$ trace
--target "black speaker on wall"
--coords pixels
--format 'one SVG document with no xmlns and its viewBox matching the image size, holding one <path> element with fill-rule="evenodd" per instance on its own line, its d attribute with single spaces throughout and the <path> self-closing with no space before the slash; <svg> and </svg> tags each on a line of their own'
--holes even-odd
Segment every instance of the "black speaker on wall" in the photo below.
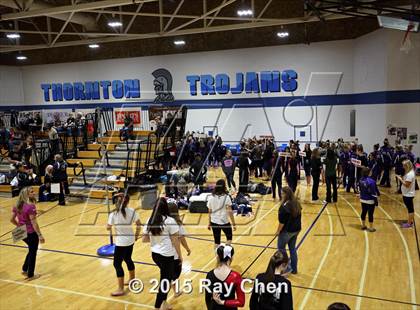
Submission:
<svg viewBox="0 0 420 310">
<path fill-rule="evenodd" d="M 350 136 L 352 137 L 356 136 L 356 110 L 351 110 L 350 113 Z"/>
</svg>

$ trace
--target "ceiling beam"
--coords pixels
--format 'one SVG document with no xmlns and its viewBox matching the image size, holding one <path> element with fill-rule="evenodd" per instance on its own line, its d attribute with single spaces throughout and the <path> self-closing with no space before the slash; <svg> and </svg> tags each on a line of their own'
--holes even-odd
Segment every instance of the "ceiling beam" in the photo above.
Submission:
<svg viewBox="0 0 420 310">
<path fill-rule="evenodd" d="M 91 13 L 112 14 L 120 14 L 130 16 L 158 17 L 170 18 L 172 17 L 182 19 L 194 19 L 196 18 L 201 19 L 201 16 L 197 15 L 191 15 L 179 14 L 175 15 L 171 14 L 165 14 L 142 12 L 138 13 L 125 11 L 120 12 L 113 10 L 89 10 L 85 12 Z M 251 17 L 224 16 L 213 16 L 208 18 L 209 19 L 220 20 L 241 21 L 241 22 L 246 21 L 252 21 L 255 19 Z M 272 18 L 260 18 L 259 21 L 275 21 L 278 19 Z M 207 13 L 202 15 L 206 15 L 203 19 L 207 18 Z"/>
<path fill-rule="evenodd" d="M 163 15 L 162 17 L 163 11 L 163 4 L 162 0 L 159 0 L 159 6 L 158 4 L 159 12 L 159 27 L 161 34 L 163 31 L 163 26 L 164 28 L 163 21 Z"/>
<path fill-rule="evenodd" d="M 206 33 L 226 31 L 265 27 L 276 26 L 289 24 L 304 23 L 318 21 L 318 17 L 312 17 L 305 20 L 301 18 L 280 19 L 275 22 L 255 22 L 241 23 L 230 25 L 216 26 L 204 28 L 203 27 L 179 30 L 178 31 L 168 32 L 162 34 L 158 32 L 154 33 L 130 35 L 123 35 L 111 37 L 89 39 L 83 40 L 65 41 L 56 43 L 54 47 L 63 47 L 85 45 L 96 43 L 105 43 L 147 39 L 176 36 L 181 35 L 187 35 L 201 33 Z M 49 46 L 45 44 L 40 44 L 36 45 L 3 46 L 0 46 L 0 53 L 5 53 L 18 51 L 44 49 L 49 48 Z M 344 19 L 350 17 L 337 14 L 333 14 L 324 18 L 327 20 Z"/>
<path fill-rule="evenodd" d="M 3 6 L 15 9 L 18 9 L 18 12 L 13 12 L 18 14 L 29 11 L 31 12 L 35 11 L 48 10 L 55 7 L 54 5 L 48 3 L 41 0 L 36 0 L 31 4 L 30 9 L 26 11 L 23 7 L 19 2 L 24 2 L 29 0 L 23 0 L 19 1 L 13 0 L 0 0 L 0 5 Z M 97 31 L 97 24 L 94 17 L 88 14 L 80 13 L 76 13 L 73 17 L 71 21 L 73 23 L 79 24 L 86 28 L 87 30 L 92 31 Z M 60 20 L 66 21 L 70 13 L 59 14 L 51 15 L 52 18 Z M 0 14 L 0 21 L 2 17 Z"/>
<path fill-rule="evenodd" d="M 188 26 L 189 25 L 194 23 L 210 15 L 219 10 L 219 11 L 225 7 L 237 1 L 238 0 L 228 0 L 228 1 L 223 3 L 217 7 L 207 12 L 199 17 L 193 19 L 172 29 L 166 33 L 172 33 L 177 31 Z"/>
<path fill-rule="evenodd" d="M 268 8 L 272 2 L 274 0 L 267 0 L 266 4 L 263 9 L 262 9 L 257 17 L 258 21 L 261 18 Z"/>
<path fill-rule="evenodd" d="M 168 28 L 177 14 L 179 10 L 183 4 L 185 0 L 181 0 L 176 8 L 173 13 L 169 20 L 165 26 L 163 30 L 165 32 Z"/>
<path fill-rule="evenodd" d="M 92 10 L 104 8 L 115 7 L 125 5 L 129 5 L 133 4 L 133 0 L 104 0 L 100 1 L 96 1 L 92 2 L 61 6 L 48 8 L 49 9 L 36 9 L 27 11 L 23 11 L 18 13 L 13 13 L 5 14 L 1 15 L 0 20 L 13 20 L 33 17 L 44 16 L 48 16 L 66 13 L 86 11 L 87 10 Z M 140 3 L 155 2 L 159 0 L 136 0 L 135 3 L 140 4 Z"/>
<path fill-rule="evenodd" d="M 48 39 L 47 39 L 44 34 L 40 33 L 41 30 L 40 29 L 36 23 L 31 20 L 30 22 L 41 36 L 43 38 L 44 42 L 48 44 L 50 42 L 52 41 Z M 48 20 L 47 22 L 47 28 L 48 26 Z"/>
<path fill-rule="evenodd" d="M 135 20 L 137 16 L 138 15 L 133 15 L 129 23 L 126 27 L 124 31 L 124 34 L 127 34 Z M 136 13 L 139 13 L 141 10 L 144 4 L 145 3 L 140 3 L 137 8 L 136 11 Z M 119 15 L 122 16 L 122 15 L 123 14 Z"/>
<path fill-rule="evenodd" d="M 203 14 L 204 16 L 207 11 L 207 0 L 203 0 Z M 204 17 L 203 22 L 203 27 L 206 28 L 207 26 L 207 17 Z"/>
<path fill-rule="evenodd" d="M 66 20 L 64 24 L 60 30 L 60 32 L 59 32 L 51 43 L 50 45 L 52 48 L 57 41 L 61 35 L 64 31 L 74 14 L 74 12 L 71 12 L 68 19 Z"/>
<path fill-rule="evenodd" d="M 217 9 L 215 13 L 211 18 L 207 25 L 207 27 L 211 26 L 211 25 L 213 22 L 215 18 L 216 17 L 217 17 L 220 12 L 222 8 L 218 8 L 220 9 Z M 223 0 L 222 5 L 226 3 L 227 1 L 228 0 Z"/>
</svg>

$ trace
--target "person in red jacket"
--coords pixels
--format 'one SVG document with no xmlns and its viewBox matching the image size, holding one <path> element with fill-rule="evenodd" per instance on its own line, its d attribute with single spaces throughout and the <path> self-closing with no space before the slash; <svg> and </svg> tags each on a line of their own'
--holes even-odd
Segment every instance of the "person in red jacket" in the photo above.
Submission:
<svg viewBox="0 0 420 310">
<path fill-rule="evenodd" d="M 229 245 L 220 245 L 216 250 L 218 262 L 218 266 L 207 274 L 207 280 L 210 284 L 208 290 L 206 290 L 205 299 L 208 310 L 215 310 L 236 309 L 239 307 L 243 307 L 245 303 L 245 294 L 241 285 L 242 281 L 241 274 L 231 269 L 230 265 L 231 265 L 234 253 L 234 249 Z"/>
</svg>

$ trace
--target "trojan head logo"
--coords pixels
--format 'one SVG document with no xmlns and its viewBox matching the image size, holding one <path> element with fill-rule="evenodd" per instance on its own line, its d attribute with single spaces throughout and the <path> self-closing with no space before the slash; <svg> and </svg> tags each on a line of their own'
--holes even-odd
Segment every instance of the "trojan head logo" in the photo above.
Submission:
<svg viewBox="0 0 420 310">
<path fill-rule="evenodd" d="M 156 70 L 152 73 L 152 74 L 155 78 L 153 82 L 156 95 L 156 97 L 154 101 L 156 103 L 168 102 L 172 102 L 174 101 L 174 97 L 172 93 L 172 85 L 173 81 L 171 73 L 168 70 L 161 68 Z"/>
</svg>

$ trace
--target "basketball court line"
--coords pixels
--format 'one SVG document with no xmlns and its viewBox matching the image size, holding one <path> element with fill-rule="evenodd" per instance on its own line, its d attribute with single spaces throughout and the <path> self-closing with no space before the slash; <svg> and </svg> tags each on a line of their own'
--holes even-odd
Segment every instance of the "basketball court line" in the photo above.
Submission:
<svg viewBox="0 0 420 310">
<path fill-rule="evenodd" d="M 350 215 L 346 215 L 340 214 L 341 215 L 334 214 L 330 214 L 331 217 L 335 217 L 348 218 L 359 218 L 359 216 Z M 319 213 L 317 212 L 315 212 L 303 211 L 302 214 L 310 214 L 314 215 Z M 390 220 L 386 218 L 376 218 L 375 216 L 375 221 L 379 220 L 388 221 Z"/>
<path fill-rule="evenodd" d="M 232 245 L 237 245 L 251 247 L 258 248 L 262 248 L 277 249 L 277 247 L 269 247 L 262 245 L 251 244 L 243 243 L 237 243 L 232 242 Z M 205 241 L 209 242 L 214 243 L 214 240 L 210 239 L 203 238 L 186 235 L 185 237 L 191 239 Z"/>
<path fill-rule="evenodd" d="M 36 217 L 40 217 L 50 211 L 58 206 L 58 202 L 57 204 L 53 206 L 45 211 L 42 212 L 38 211 L 38 213 L 41 213 Z M 9 231 L 1 235 L 0 234 L 0 238 L 1 238 L 8 234 L 12 232 L 12 230 Z M 0 242 L 2 242 L 10 239 L 12 238 L 7 238 L 9 239 L 1 240 Z"/>
<path fill-rule="evenodd" d="M 383 192 L 380 193 L 384 195 L 385 195 L 385 196 L 401 205 L 405 207 L 405 205 L 391 196 Z M 418 214 L 415 210 L 415 215 L 420 218 L 420 214 Z"/>
<path fill-rule="evenodd" d="M 414 218 L 413 217 L 414 222 L 413 224 L 414 228 L 414 232 L 416 241 L 417 250 L 419 258 L 420 261 L 420 247 L 418 237 L 416 223 Z M 387 195 L 389 194 L 381 193 L 383 194 L 390 199 L 405 207 L 405 205 L 391 196 Z M 420 217 L 420 215 L 416 212 L 415 211 L 415 215 L 419 217 Z"/>
<path fill-rule="evenodd" d="M 242 277 L 249 269 L 261 256 L 268 248 L 272 248 L 271 249 L 274 247 L 270 247 L 271 243 L 279 236 L 275 235 L 273 239 L 268 243 L 266 247 L 264 247 L 261 251 L 253 260 L 249 265 L 241 274 Z M 275 248 L 276 250 L 278 249 L 276 248 Z"/>
<path fill-rule="evenodd" d="M 86 257 L 101 259 L 104 259 L 113 260 L 113 257 L 108 257 L 90 254 L 85 253 L 73 252 L 60 250 L 41 248 L 37 250 L 42 251 L 50 252 L 54 253 L 72 255 Z M 11 244 L 0 243 L 0 246 L 5 246 L 19 248 L 27 249 L 27 246 L 26 246 Z M 138 264 L 152 266 L 158 267 L 154 263 L 150 263 L 138 261 L 132 261 L 136 264 Z M 207 272 L 199 270 L 192 269 L 191 271 L 193 271 L 199 273 L 207 273 Z"/>
<path fill-rule="evenodd" d="M 292 287 L 303 289 L 304 289 L 330 294 L 337 294 L 352 297 L 359 297 L 367 299 L 375 300 L 385 302 L 401 304 L 413 306 L 420 306 L 420 304 L 414 304 L 410 302 L 393 300 L 377 297 L 364 295 L 360 295 L 351 293 L 344 292 L 334 291 L 323 289 L 315 288 L 311 288 L 292 284 Z"/>
<path fill-rule="evenodd" d="M 360 280 L 359 285 L 358 295 L 363 295 L 364 288 L 367 271 L 368 262 L 369 256 L 369 241 L 368 237 L 367 232 L 368 231 L 364 230 L 365 248 L 365 254 L 362 272 Z M 356 214 L 358 214 L 358 212 L 348 200 L 342 196 L 340 196 L 352 209 L 355 213 Z M 356 298 L 356 303 L 355 310 L 360 310 L 361 304 L 361 297 Z M 359 216 L 359 220 L 362 225 L 362 221 L 360 217 Z"/>
<path fill-rule="evenodd" d="M 395 300 L 378 297 L 364 295 L 360 295 L 346 292 L 328 290 L 312 287 L 308 287 L 297 285 L 293 285 L 291 286 L 301 289 L 310 290 L 327 293 L 355 297 L 359 297 L 369 299 L 376 300 L 393 303 L 420 306 L 420 304 L 414 304 L 410 302 L 404 301 Z M 87 257 L 101 259 L 105 259 L 112 260 L 112 257 L 103 257 L 95 255 L 82 253 L 62 251 L 61 250 L 45 249 L 43 248 L 39 251 L 43 251 L 50 252 L 60 254 L 74 255 L 83 257 Z M 139 261 L 132 261 L 136 264 L 148 266 L 157 267 L 154 263 L 143 262 Z M 6 244 L 0 243 L 0 246 L 7 246 L 16 248 L 20 248 L 27 249 L 27 247 L 18 245 L 10 244 Z M 192 269 L 191 271 L 196 273 L 207 274 L 207 271 L 198 270 Z"/>
<path fill-rule="evenodd" d="M 0 281 L 7 283 L 36 288 L 37 289 L 42 289 L 54 291 L 62 293 L 76 295 L 86 297 L 93 298 L 106 301 L 119 303 L 127 305 L 132 305 L 136 306 L 150 309 L 154 309 L 154 306 L 149 305 L 145 304 L 132 302 L 120 299 L 115 299 L 110 297 L 106 297 L 97 295 L 84 293 L 76 291 L 71 290 L 52 287 L 43 285 L 28 283 L 17 281 L 5 279 L 0 279 Z"/>
<path fill-rule="evenodd" d="M 335 207 L 337 213 L 336 216 L 338 216 L 341 228 L 342 228 L 343 233 L 335 234 L 332 236 L 343 237 L 347 236 L 343 222 L 338 208 L 338 203 L 334 203 L 334 207 Z M 314 234 L 314 236 L 329 236 L 329 234 Z"/>
<path fill-rule="evenodd" d="M 80 213 L 78 213 L 70 216 L 68 216 L 59 220 L 40 226 L 40 228 L 44 228 L 58 223 L 62 222 L 66 220 L 80 215 Z M 103 206 L 98 206 L 86 211 L 82 211 L 82 213 L 87 213 L 93 210 L 97 209 Z M 0 243 L 3 242 L 13 239 L 10 236 L 9 238 L 2 240 L 0 240 Z M 13 230 L 10 230 L 10 231 L 0 236 L 0 238 L 11 232 Z M 40 216 L 51 210 L 53 208 L 51 208 L 45 212 L 43 212 Z M 53 207 L 54 208 L 58 206 L 58 204 Z"/>
<path fill-rule="evenodd" d="M 308 235 L 309 233 L 315 225 L 316 223 L 319 219 L 324 211 L 325 210 L 327 209 L 328 203 L 325 203 L 312 223 L 308 229 L 307 229 L 302 238 L 296 246 L 297 251 L 301 245 L 304 241 Z M 327 212 L 328 214 L 330 213 L 328 212 Z"/>
<path fill-rule="evenodd" d="M 11 200 L 17 197 L 4 197 L 0 196 L 1 201 L 4 202 Z M 11 206 L 7 206 L 7 205 L 5 206 L 0 206 L 0 209 L 5 209 Z"/>
<path fill-rule="evenodd" d="M 377 207 L 380 209 L 391 221 L 392 219 L 392 223 L 398 232 L 400 236 L 403 243 L 407 259 L 407 261 L 409 273 L 410 289 L 411 293 L 411 300 L 413 304 L 416 304 L 416 296 L 414 278 L 413 273 L 413 269 L 411 257 L 408 247 L 407 242 L 404 236 L 401 231 L 400 227 L 396 224 L 390 215 L 380 206 Z M 417 310 L 416 306 L 413 306 L 413 310 Z"/>
<path fill-rule="evenodd" d="M 333 227 L 332 220 L 330 216 L 328 216 L 329 221 L 330 231 L 329 241 L 323 256 L 316 272 L 311 282 L 310 287 L 311 289 L 314 287 L 318 277 L 325 262 L 330 250 L 334 236 L 332 235 L 333 233 Z M 305 295 L 303 299 L 299 308 L 299 309 L 304 310 L 307 302 L 311 294 L 312 290 L 309 290 L 308 290 Z M 328 215 L 330 214 L 328 209 L 326 208 L 325 208 Z"/>
</svg>

